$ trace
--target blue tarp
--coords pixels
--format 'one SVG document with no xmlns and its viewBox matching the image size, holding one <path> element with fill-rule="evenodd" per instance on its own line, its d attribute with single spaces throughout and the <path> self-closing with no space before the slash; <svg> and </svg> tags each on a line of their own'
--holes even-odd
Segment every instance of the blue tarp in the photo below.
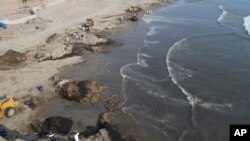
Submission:
<svg viewBox="0 0 250 141">
<path fill-rule="evenodd" d="M 6 24 L 2 22 L 0 22 L 0 28 L 7 28 L 7 24 Z"/>
</svg>

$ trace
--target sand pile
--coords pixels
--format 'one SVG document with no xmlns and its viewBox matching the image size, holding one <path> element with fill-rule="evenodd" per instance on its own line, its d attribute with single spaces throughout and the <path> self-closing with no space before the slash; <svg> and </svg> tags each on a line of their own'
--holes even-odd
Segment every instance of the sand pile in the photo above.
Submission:
<svg viewBox="0 0 250 141">
<path fill-rule="evenodd" d="M 6 70 L 13 69 L 24 66 L 25 64 L 25 54 L 17 52 L 13 50 L 8 50 L 4 55 L 0 56 L 0 70 Z"/>
</svg>

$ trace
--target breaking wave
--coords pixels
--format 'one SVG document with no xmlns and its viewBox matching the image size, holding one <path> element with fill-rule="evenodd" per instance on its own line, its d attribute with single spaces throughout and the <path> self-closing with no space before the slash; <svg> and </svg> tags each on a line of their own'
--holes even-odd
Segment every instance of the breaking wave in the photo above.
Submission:
<svg viewBox="0 0 250 141">
<path fill-rule="evenodd" d="M 244 24 L 243 24 L 245 28 L 245 29 L 248 33 L 250 36 L 250 15 L 248 16 L 243 18 L 244 22 Z"/>
<path fill-rule="evenodd" d="M 224 111 L 231 110 L 232 108 L 232 104 L 228 103 L 222 103 L 208 102 L 194 95 L 184 88 L 179 82 L 183 81 L 183 80 L 191 78 L 194 74 L 194 72 L 193 71 L 188 69 L 173 62 L 171 62 L 171 57 L 173 57 L 173 55 L 172 55 L 176 50 L 180 50 L 183 46 L 188 45 L 189 45 L 188 42 L 190 40 L 185 38 L 175 43 L 169 50 L 166 60 L 169 73 L 169 75 L 171 78 L 174 84 L 176 84 L 181 90 L 186 97 L 191 106 L 193 107 L 197 106 L 208 109 L 220 111 Z M 192 118 L 193 123 L 195 124 L 195 123 Z"/>
<path fill-rule="evenodd" d="M 222 9 L 222 13 L 217 20 L 219 23 L 222 23 L 224 20 L 229 14 L 225 9 L 224 6 L 220 5 L 219 8 L 221 11 Z"/>
</svg>

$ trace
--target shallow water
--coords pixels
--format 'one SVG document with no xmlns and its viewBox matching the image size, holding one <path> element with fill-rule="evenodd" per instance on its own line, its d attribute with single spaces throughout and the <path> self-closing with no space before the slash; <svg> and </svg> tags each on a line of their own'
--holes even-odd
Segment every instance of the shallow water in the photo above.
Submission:
<svg viewBox="0 0 250 141">
<path fill-rule="evenodd" d="M 137 46 L 137 62 L 127 64 L 121 68 L 121 73 L 123 77 L 123 93 L 126 99 L 123 109 L 124 112 L 131 114 L 141 128 L 141 134 L 144 140 L 171 141 L 175 140 L 196 141 L 228 141 L 228 136 L 229 124 L 245 124 L 250 122 L 250 114 L 249 110 L 250 104 L 249 88 L 250 80 L 250 48 L 249 27 L 250 1 L 244 0 L 239 1 L 235 0 L 228 1 L 224 0 L 219 1 L 215 0 L 182 0 L 171 6 L 161 8 L 152 15 L 144 15 L 143 22 L 139 24 L 137 33 L 144 37 L 143 46 Z M 145 30 L 149 31 L 146 33 L 140 32 Z"/>
</svg>

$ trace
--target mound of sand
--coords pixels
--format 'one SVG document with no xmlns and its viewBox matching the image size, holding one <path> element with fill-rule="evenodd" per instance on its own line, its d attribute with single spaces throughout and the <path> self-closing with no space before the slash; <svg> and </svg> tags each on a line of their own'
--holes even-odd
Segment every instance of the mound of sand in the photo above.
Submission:
<svg viewBox="0 0 250 141">
<path fill-rule="evenodd" d="M 0 70 L 5 70 L 12 69 L 26 65 L 25 64 L 25 54 L 17 52 L 13 50 L 8 50 L 4 55 L 0 56 Z"/>
</svg>

